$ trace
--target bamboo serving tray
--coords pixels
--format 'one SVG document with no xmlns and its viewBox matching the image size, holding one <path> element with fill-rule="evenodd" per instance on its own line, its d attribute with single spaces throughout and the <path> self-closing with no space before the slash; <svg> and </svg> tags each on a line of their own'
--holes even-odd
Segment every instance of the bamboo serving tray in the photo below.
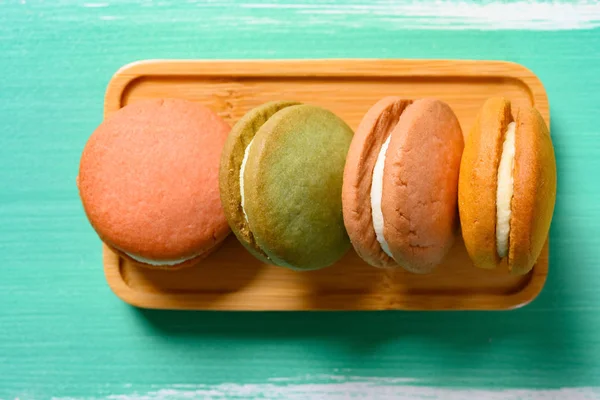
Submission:
<svg viewBox="0 0 600 400">
<path fill-rule="evenodd" d="M 259 262 L 244 250 L 232 233 L 221 247 L 197 267 L 172 272 L 146 269 L 122 259 L 104 245 L 103 250 L 105 276 L 113 292 L 127 303 L 144 308 L 214 310 L 493 310 L 511 309 L 525 305 L 536 297 L 544 285 L 548 270 L 548 240 L 533 270 L 526 276 L 512 276 L 504 264 L 498 270 L 483 270 L 475 268 L 468 257 L 462 239 L 458 239 L 443 264 L 430 275 L 412 274 L 402 269 L 386 270 L 371 267 L 361 260 L 352 249 L 335 265 L 318 271 L 297 272 Z M 385 95 L 397 95 L 409 98 L 435 97 L 447 102 L 455 110 L 466 136 L 485 98 L 503 95 L 516 104 L 530 103 L 536 106 L 549 126 L 549 107 L 546 93 L 539 79 L 529 70 L 518 64 L 494 61 L 405 60 L 175 61 L 157 60 L 134 63 L 121 68 L 109 83 L 105 99 L 105 116 L 136 100 L 158 97 L 178 97 L 200 102 L 210 107 L 232 124 L 254 107 L 271 100 L 293 100 L 323 106 L 340 116 L 354 129 L 368 109 Z"/>
</svg>

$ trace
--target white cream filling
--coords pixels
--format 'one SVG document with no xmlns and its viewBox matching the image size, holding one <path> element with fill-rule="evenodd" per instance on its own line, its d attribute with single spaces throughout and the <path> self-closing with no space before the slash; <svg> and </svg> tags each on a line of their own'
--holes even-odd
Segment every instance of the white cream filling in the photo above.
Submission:
<svg viewBox="0 0 600 400">
<path fill-rule="evenodd" d="M 373 172 L 371 190 L 370 194 L 371 198 L 371 205 L 373 225 L 376 235 L 376 237 L 382 249 L 388 256 L 392 257 L 392 255 L 387 242 L 384 236 L 384 222 L 381 204 L 383 191 L 383 177 L 386 154 L 391 138 L 390 134 L 383 144 L 378 155 Z"/>
<path fill-rule="evenodd" d="M 185 262 L 192 259 L 198 255 L 194 255 L 189 257 L 179 259 L 155 261 L 155 260 L 144 258 L 127 252 L 123 252 L 128 256 L 137 261 L 147 264 L 157 266 L 170 266 Z"/>
<path fill-rule="evenodd" d="M 250 142 L 246 148 L 240 169 L 239 178 L 241 202 L 241 207 L 245 217 L 247 223 L 248 221 L 248 217 L 245 210 L 244 206 L 245 202 L 244 189 L 244 176 L 246 164 L 248 159 L 251 146 L 253 142 L 254 137 Z"/>
<path fill-rule="evenodd" d="M 246 165 L 254 138 L 253 138 L 248 145 L 245 150 L 244 156 L 240 168 L 239 178 L 240 182 L 240 190 L 241 206 L 246 222 L 249 223 L 247 214 L 244 207 L 245 202 L 244 187 L 244 177 Z M 258 248 L 262 250 L 265 257 L 270 260 L 271 259 L 257 243 Z"/>
<path fill-rule="evenodd" d="M 511 122 L 508 126 L 503 144 L 501 157 L 498 170 L 497 180 L 496 213 L 497 211 L 496 232 L 496 245 L 498 255 L 502 258 L 508 254 L 508 245 L 510 229 L 511 207 L 511 201 L 513 194 L 513 171 L 515 151 L 515 132 L 516 126 L 515 122 Z"/>
</svg>

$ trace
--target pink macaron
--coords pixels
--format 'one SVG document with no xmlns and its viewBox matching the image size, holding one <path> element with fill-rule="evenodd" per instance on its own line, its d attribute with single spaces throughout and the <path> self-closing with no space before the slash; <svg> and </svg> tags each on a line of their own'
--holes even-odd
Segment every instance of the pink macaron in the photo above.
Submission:
<svg viewBox="0 0 600 400">
<path fill-rule="evenodd" d="M 177 269 L 194 265 L 214 251 L 230 232 L 220 201 L 218 177 L 220 155 L 230 129 L 228 123 L 210 109 L 198 103 L 177 99 L 153 99 L 134 102 L 113 113 L 98 126 L 86 144 L 81 157 L 77 181 L 81 200 L 88 220 L 103 242 L 121 255 L 145 267 L 167 269 Z"/>
<path fill-rule="evenodd" d="M 449 105 L 439 99 L 427 98 L 414 100 L 391 96 L 380 100 L 367 111 L 355 133 L 347 156 L 342 192 L 344 221 L 354 249 L 368 264 L 378 267 L 392 268 L 401 267 L 415 273 L 430 273 L 441 263 L 453 244 L 458 231 L 459 220 L 457 202 L 458 172 L 464 145 L 462 131 L 458 119 Z"/>
</svg>

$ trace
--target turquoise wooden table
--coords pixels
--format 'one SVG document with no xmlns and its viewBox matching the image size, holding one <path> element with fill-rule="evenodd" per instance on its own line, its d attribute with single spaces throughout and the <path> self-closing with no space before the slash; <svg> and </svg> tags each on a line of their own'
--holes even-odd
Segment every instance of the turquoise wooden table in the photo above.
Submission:
<svg viewBox="0 0 600 400">
<path fill-rule="evenodd" d="M 205 398 L 333 399 L 358 398 L 584 398 L 600 398 L 600 189 L 600 133 L 597 122 L 600 93 L 600 4 L 591 2 L 495 1 L 434 5 L 418 0 L 392 3 L 382 0 L 363 5 L 350 0 L 334 2 L 274 0 L 268 3 L 221 0 L 208 2 L 186 1 L 107 0 L 90 3 L 71 1 L 3 0 L 0 7 L 0 399 L 93 398 L 126 399 Z M 533 70 L 545 84 L 551 108 L 551 128 L 558 164 L 558 195 L 552 228 L 549 278 L 540 296 L 527 307 L 507 312 L 474 312 L 246 313 L 144 311 L 128 306 L 112 294 L 104 279 L 99 241 L 85 219 L 76 191 L 75 180 L 80 153 L 90 133 L 102 119 L 104 90 L 113 73 L 125 63 L 150 58 L 218 59 L 271 58 L 419 58 L 494 59 L 516 61 Z"/>
</svg>

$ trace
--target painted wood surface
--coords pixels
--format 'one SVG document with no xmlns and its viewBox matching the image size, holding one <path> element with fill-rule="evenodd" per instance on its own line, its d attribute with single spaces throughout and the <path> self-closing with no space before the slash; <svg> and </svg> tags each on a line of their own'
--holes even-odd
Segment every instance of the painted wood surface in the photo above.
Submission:
<svg viewBox="0 0 600 400">
<path fill-rule="evenodd" d="M 136 0 L 100 2 L 6 0 L 0 1 L 0 338 L 0 399 L 68 398 L 350 398 L 463 398 L 470 394 L 480 398 L 599 398 L 600 381 L 600 206 L 600 137 L 596 122 L 600 100 L 600 4 L 589 1 L 489 1 L 477 4 L 465 1 L 432 6 L 424 1 L 395 2 L 316 1 L 152 1 Z M 142 311 L 129 307 L 113 295 L 104 279 L 98 240 L 87 223 L 77 197 L 75 179 L 80 153 L 88 136 L 102 119 L 104 89 L 113 73 L 123 65 L 136 60 L 152 58 L 220 59 L 225 58 L 336 58 L 438 58 L 511 60 L 531 68 L 543 81 L 549 97 L 559 182 L 556 210 L 551 231 L 550 273 L 544 290 L 534 302 L 523 309 L 507 312 L 477 312 L 237 313 Z"/>
</svg>

